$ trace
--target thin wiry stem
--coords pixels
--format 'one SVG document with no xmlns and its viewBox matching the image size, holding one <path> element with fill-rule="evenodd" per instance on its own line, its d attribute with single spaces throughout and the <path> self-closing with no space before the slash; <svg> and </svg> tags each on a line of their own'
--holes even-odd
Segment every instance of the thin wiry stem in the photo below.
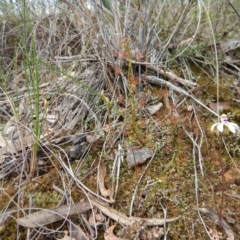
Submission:
<svg viewBox="0 0 240 240">
<path fill-rule="evenodd" d="M 222 159 L 222 153 L 223 137 L 223 133 L 219 133 L 219 140 L 220 142 L 218 155 L 218 159 L 220 163 L 221 171 L 221 176 L 222 180 L 221 185 L 221 197 L 220 204 L 218 212 L 219 220 L 219 224 L 221 228 L 222 226 L 222 213 L 223 209 L 224 193 L 225 182 L 224 171 L 224 167 Z"/>
</svg>

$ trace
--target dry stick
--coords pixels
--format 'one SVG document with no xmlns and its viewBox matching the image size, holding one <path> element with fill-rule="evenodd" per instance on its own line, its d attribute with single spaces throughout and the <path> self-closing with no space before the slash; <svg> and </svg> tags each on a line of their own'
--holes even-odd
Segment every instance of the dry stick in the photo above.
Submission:
<svg viewBox="0 0 240 240">
<path fill-rule="evenodd" d="M 126 215 L 110 207 L 109 206 L 109 205 L 97 198 L 92 196 L 93 195 L 88 194 L 88 196 L 91 202 L 91 204 L 97 208 L 104 214 L 110 218 L 121 224 L 129 226 L 130 225 L 135 224 L 133 223 L 144 221 L 147 226 L 158 226 L 163 225 L 170 222 L 175 221 L 178 219 L 179 219 L 179 217 L 164 219 L 166 218 L 160 219 L 162 218 L 147 218 L 133 217 L 129 217 Z"/>
<path fill-rule="evenodd" d="M 158 67 L 153 66 L 151 63 L 145 62 L 141 62 L 135 61 L 131 59 L 125 57 L 121 55 L 120 58 L 121 58 L 134 64 L 137 64 L 142 65 L 155 72 L 158 74 L 159 74 L 166 77 L 173 82 L 176 82 L 180 84 L 191 88 L 199 86 L 198 85 L 198 84 L 193 82 L 189 80 L 184 79 L 180 77 L 179 77 L 174 73 L 166 71 Z"/>
<path fill-rule="evenodd" d="M 160 86 L 165 85 L 178 92 L 185 95 L 185 96 L 190 98 L 203 107 L 214 115 L 218 117 L 220 116 L 215 112 L 209 108 L 199 100 L 197 99 L 192 95 L 188 92 L 183 89 L 182 89 L 167 81 L 158 77 L 154 76 L 151 76 L 147 75 L 145 76 L 144 76 L 147 81 L 147 82 L 158 85 Z"/>
</svg>

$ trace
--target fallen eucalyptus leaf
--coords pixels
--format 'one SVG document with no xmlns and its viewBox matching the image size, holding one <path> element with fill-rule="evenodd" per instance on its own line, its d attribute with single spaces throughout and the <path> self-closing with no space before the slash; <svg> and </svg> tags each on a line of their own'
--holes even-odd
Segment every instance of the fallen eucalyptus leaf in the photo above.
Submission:
<svg viewBox="0 0 240 240">
<path fill-rule="evenodd" d="M 21 225 L 22 226 L 32 228 L 46 225 L 58 221 L 76 214 L 79 214 L 87 211 L 91 209 L 91 207 L 89 203 L 85 201 L 83 201 L 70 205 L 66 205 L 52 209 L 45 209 L 28 215 L 22 218 L 17 219 L 17 223 Z"/>
</svg>

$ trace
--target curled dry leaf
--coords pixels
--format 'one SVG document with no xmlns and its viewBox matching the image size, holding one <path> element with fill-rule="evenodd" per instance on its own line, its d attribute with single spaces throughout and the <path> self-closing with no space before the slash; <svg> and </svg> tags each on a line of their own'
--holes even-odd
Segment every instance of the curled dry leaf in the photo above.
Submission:
<svg viewBox="0 0 240 240">
<path fill-rule="evenodd" d="M 150 114 L 153 115 L 154 114 L 163 107 L 163 103 L 159 102 L 158 104 L 150 106 L 147 108 Z"/>
<path fill-rule="evenodd" d="M 106 175 L 106 168 L 103 162 L 100 162 L 99 164 L 98 173 L 98 177 L 99 189 L 102 196 L 106 198 L 107 197 L 109 197 L 111 202 L 114 203 L 115 201 L 113 197 L 114 194 L 112 189 L 106 189 L 104 183 L 104 179 Z"/>
<path fill-rule="evenodd" d="M 106 231 L 104 235 L 104 239 L 107 240 L 124 240 L 126 239 L 120 238 L 114 235 L 113 231 L 116 226 L 117 225 L 113 225 L 109 227 Z"/>
</svg>

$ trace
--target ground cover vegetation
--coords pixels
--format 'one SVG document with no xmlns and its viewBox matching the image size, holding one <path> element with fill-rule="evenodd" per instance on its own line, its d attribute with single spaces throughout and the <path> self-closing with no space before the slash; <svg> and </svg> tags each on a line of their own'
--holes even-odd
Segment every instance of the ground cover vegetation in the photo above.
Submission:
<svg viewBox="0 0 240 240">
<path fill-rule="evenodd" d="M 160 0 L 107 0 L 97 1 L 71 0 L 51 1 L 5 0 L 0 2 L 0 178 L 0 239 L 103 239 L 107 240 L 136 239 L 240 239 L 240 132 L 240 109 L 239 49 L 240 43 L 239 26 L 240 20 L 240 4 L 238 0 L 198 0 L 194 1 Z"/>
</svg>

